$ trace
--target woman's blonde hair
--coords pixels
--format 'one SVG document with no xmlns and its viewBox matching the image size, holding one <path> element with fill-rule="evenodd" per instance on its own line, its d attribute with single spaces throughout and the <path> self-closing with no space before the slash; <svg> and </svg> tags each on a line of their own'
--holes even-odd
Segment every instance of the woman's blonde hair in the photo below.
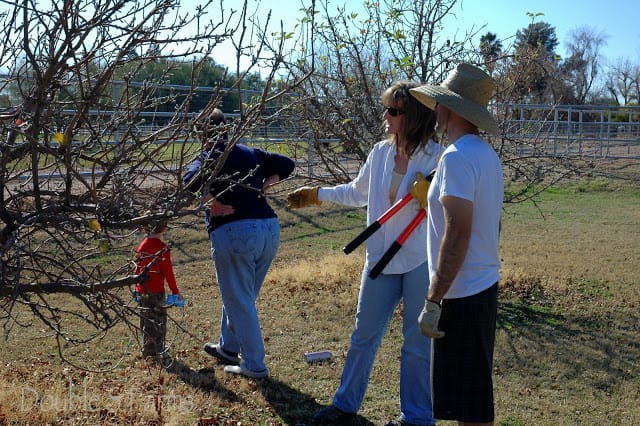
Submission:
<svg viewBox="0 0 640 426">
<path fill-rule="evenodd" d="M 429 140 L 435 140 L 436 113 L 425 106 L 409 93 L 409 89 L 419 87 L 421 84 L 408 80 L 398 80 L 391 84 L 382 94 L 382 102 L 384 106 L 395 107 L 405 112 L 402 130 L 402 134 L 391 135 L 395 142 L 400 138 L 406 141 L 406 153 L 409 157 L 415 152 L 418 147 L 425 147 Z"/>
</svg>

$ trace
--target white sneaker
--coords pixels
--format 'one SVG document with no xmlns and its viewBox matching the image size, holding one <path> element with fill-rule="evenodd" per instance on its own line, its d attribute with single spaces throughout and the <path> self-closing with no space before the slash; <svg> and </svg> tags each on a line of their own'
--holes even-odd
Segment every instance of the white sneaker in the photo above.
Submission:
<svg viewBox="0 0 640 426">
<path fill-rule="evenodd" d="M 268 376 L 269 372 L 268 367 L 261 371 L 254 371 L 247 369 L 243 363 L 239 365 L 228 365 L 224 367 L 224 372 L 231 374 L 240 374 L 252 378 L 263 378 Z"/>
</svg>

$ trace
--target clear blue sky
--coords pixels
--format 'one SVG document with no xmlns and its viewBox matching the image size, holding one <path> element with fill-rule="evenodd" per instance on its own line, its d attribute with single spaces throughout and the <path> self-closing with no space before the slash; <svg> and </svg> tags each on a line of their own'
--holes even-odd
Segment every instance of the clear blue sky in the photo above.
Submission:
<svg viewBox="0 0 640 426">
<path fill-rule="evenodd" d="M 459 3 L 460 12 L 456 12 L 458 16 L 457 26 L 461 28 L 486 24 L 486 31 L 480 32 L 483 34 L 489 31 L 497 34 L 499 39 L 506 39 L 531 23 L 531 18 L 527 16 L 527 12 L 544 14 L 535 18 L 536 21 L 547 22 L 556 29 L 556 34 L 559 41 L 558 52 L 562 55 L 571 30 L 586 26 L 606 36 L 606 44 L 603 48 L 603 55 L 610 61 L 621 57 L 628 58 L 635 62 L 640 61 L 640 1 L 636 0 L 492 0 L 485 1 L 464 0 Z M 514 39 L 510 39 L 503 45 L 508 46 Z"/>
<path fill-rule="evenodd" d="M 460 38 L 471 28 L 477 29 L 486 25 L 480 32 L 480 36 L 489 31 L 496 34 L 503 42 L 503 47 L 509 47 L 517 30 L 527 27 L 533 21 L 527 12 L 544 14 L 535 18 L 536 21 L 547 22 L 556 29 L 556 35 L 559 41 L 557 51 L 561 56 L 565 56 L 565 43 L 571 31 L 586 26 L 606 36 L 606 43 L 601 52 L 607 64 L 621 58 L 629 59 L 634 63 L 640 63 L 640 0 L 459 0 L 446 22 L 446 30 Z M 260 10 L 265 13 L 271 9 L 274 22 L 282 20 L 285 28 L 292 29 L 300 14 L 301 0 L 260 0 Z M 346 5 L 346 11 L 361 11 L 362 0 L 329 0 L 333 6 Z M 219 52 L 213 60 L 226 65 L 233 65 L 232 59 Z M 199 0 L 184 0 L 184 4 L 197 3 Z M 235 2 L 225 1 L 231 7 L 237 7 Z M 304 0 L 305 5 L 310 5 L 310 0 Z"/>
</svg>

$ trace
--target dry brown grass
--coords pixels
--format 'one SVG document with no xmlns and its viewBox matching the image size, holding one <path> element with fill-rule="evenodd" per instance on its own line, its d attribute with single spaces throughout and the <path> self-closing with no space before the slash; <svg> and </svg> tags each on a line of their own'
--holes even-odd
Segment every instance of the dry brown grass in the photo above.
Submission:
<svg viewBox="0 0 640 426">
<path fill-rule="evenodd" d="M 209 254 L 208 243 L 199 223 L 169 231 L 179 284 L 189 303 L 184 309 L 170 310 L 175 322 L 169 329 L 173 362 L 166 370 L 154 369 L 139 358 L 137 342 L 130 341 L 127 327 L 116 328 L 100 342 L 73 354 L 73 360 L 89 367 L 109 370 L 100 374 L 60 363 L 55 343 L 40 326 L 14 329 L 5 341 L 0 356 L 0 424 L 76 424 L 259 425 L 305 424 L 320 405 L 329 403 L 337 387 L 353 323 L 363 256 L 362 248 L 346 257 L 340 249 L 363 228 L 364 211 L 327 206 L 301 211 L 288 211 L 280 198 L 273 200 L 279 211 L 282 225 L 282 247 L 258 301 L 271 379 L 258 381 L 226 376 L 221 367 L 201 350 L 203 343 L 217 336 L 220 302 Z M 632 187 L 615 193 L 587 188 L 570 188 L 543 196 L 539 205 L 544 219 L 532 205 L 506 206 L 501 247 L 503 266 L 495 366 L 496 424 L 509 425 L 601 424 L 620 425 L 640 424 L 640 371 L 639 256 L 640 194 Z M 395 318 L 379 352 L 358 424 L 380 424 L 398 415 L 398 387 L 401 322 Z M 331 361 L 310 365 L 303 362 L 304 351 L 330 349 L 336 354 Z M 122 350 L 129 351 L 120 365 L 103 361 L 111 354 L 112 362 Z"/>
</svg>

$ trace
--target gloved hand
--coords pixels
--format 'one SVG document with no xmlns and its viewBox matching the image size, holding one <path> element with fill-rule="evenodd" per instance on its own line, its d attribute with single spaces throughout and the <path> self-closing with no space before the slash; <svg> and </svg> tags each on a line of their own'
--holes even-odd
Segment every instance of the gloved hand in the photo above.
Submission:
<svg viewBox="0 0 640 426">
<path fill-rule="evenodd" d="M 140 303 L 140 299 L 139 294 L 137 291 L 133 290 L 131 290 L 131 294 L 134 301 L 138 304 Z"/>
<path fill-rule="evenodd" d="M 169 294 L 166 299 L 165 304 L 168 305 L 172 305 L 178 307 L 183 307 L 185 303 L 185 300 L 182 295 L 178 294 Z"/>
<path fill-rule="evenodd" d="M 417 200 L 419 204 L 421 209 L 426 208 L 428 202 L 427 200 L 427 196 L 430 184 L 430 181 L 426 179 L 422 173 L 418 172 L 417 171 L 415 179 L 411 186 L 409 191 L 413 198 Z"/>
<path fill-rule="evenodd" d="M 441 307 L 437 303 L 427 300 L 421 313 L 418 319 L 421 332 L 424 336 L 435 338 L 440 338 L 446 334 L 438 329 L 438 325 L 441 313 Z"/>
<path fill-rule="evenodd" d="M 322 203 L 318 198 L 318 194 L 319 186 L 312 187 L 306 186 L 298 189 L 288 195 L 288 208 L 298 208 L 307 207 L 313 205 L 321 205 Z"/>
</svg>

